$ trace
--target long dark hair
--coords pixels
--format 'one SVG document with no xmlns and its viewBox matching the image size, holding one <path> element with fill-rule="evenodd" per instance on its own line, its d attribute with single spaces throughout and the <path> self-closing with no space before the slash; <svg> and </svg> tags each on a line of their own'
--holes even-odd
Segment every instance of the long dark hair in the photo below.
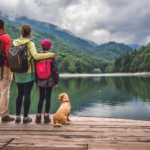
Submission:
<svg viewBox="0 0 150 150">
<path fill-rule="evenodd" d="M 21 31 L 20 31 L 22 36 L 25 37 L 29 36 L 31 33 L 31 27 L 29 25 L 25 24 L 23 25 L 22 26 Z"/>
</svg>

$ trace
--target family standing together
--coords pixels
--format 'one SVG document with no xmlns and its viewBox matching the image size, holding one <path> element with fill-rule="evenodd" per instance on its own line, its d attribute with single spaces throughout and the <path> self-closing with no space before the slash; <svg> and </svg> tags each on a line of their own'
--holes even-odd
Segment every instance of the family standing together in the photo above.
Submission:
<svg viewBox="0 0 150 150">
<path fill-rule="evenodd" d="M 57 69 L 56 63 L 55 59 L 56 57 L 55 53 L 50 53 L 49 51 L 52 47 L 51 41 L 47 39 L 44 39 L 41 43 L 41 45 L 42 51 L 37 52 L 34 44 L 35 43 L 28 39 L 31 37 L 31 29 L 29 25 L 24 24 L 21 29 L 20 34 L 21 32 L 21 37 L 16 40 L 13 41 L 12 46 L 11 45 L 11 40 L 9 36 L 10 35 L 5 34 L 5 25 L 4 20 L 0 18 L 0 52 L 2 55 L 0 54 L 0 78 L 1 76 L 0 85 L 1 96 L 0 103 L 0 110 L 1 118 L 2 122 L 14 121 L 14 118 L 9 115 L 8 107 L 9 101 L 9 95 L 10 85 L 12 80 L 12 76 L 13 76 L 13 80 L 17 83 L 18 91 L 18 95 L 16 101 L 16 117 L 15 122 L 17 123 L 21 122 L 21 118 L 20 114 L 22 105 L 23 103 L 24 110 L 24 114 L 23 123 L 28 123 L 32 121 L 32 118 L 29 117 L 28 114 L 30 106 L 30 98 L 31 90 L 35 81 L 38 88 L 39 88 L 40 96 L 38 106 L 37 108 L 36 123 L 40 123 L 41 121 L 41 113 L 43 105 L 44 99 L 46 98 L 45 110 L 44 119 L 44 123 L 49 123 L 51 120 L 49 116 L 49 114 L 50 108 L 52 87 L 56 88 L 58 86 L 59 76 Z M 10 47 L 18 47 L 22 45 L 26 45 L 27 47 L 27 51 L 26 51 L 28 67 L 27 71 L 25 73 L 21 73 L 11 72 L 8 53 L 10 49 Z M 45 65 L 46 63 L 46 67 L 48 67 L 46 71 L 47 71 L 44 75 L 48 74 L 48 76 L 44 78 L 40 71 L 40 69 L 44 69 L 39 65 Z M 24 97 L 24 102 L 23 99 L 23 95 Z M 19 55 L 18 58 L 19 60 Z M 19 62 L 20 64 L 20 59 Z"/>
</svg>

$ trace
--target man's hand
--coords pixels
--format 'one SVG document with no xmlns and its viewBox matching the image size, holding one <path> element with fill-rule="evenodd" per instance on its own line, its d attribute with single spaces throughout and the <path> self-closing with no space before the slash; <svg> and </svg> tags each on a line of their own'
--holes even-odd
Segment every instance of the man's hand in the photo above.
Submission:
<svg viewBox="0 0 150 150">
<path fill-rule="evenodd" d="M 55 60 L 56 58 L 56 54 L 54 52 L 53 57 Z"/>
</svg>

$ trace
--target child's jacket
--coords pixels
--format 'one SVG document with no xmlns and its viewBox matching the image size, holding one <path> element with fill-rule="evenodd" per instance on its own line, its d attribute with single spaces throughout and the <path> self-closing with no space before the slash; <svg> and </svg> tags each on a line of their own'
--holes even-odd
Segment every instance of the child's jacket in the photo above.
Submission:
<svg viewBox="0 0 150 150">
<path fill-rule="evenodd" d="M 46 88 L 51 87 L 55 86 L 53 85 L 55 84 L 53 83 L 58 84 L 59 78 L 59 74 L 57 70 L 56 60 L 55 59 L 51 59 L 51 74 L 49 78 L 47 79 L 42 79 L 38 78 L 37 73 L 35 73 L 35 81 L 37 85 L 37 86 Z"/>
</svg>

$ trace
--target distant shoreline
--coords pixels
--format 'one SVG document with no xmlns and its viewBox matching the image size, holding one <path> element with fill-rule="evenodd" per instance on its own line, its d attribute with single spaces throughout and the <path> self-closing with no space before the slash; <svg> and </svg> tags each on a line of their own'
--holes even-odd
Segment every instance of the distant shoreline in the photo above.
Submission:
<svg viewBox="0 0 150 150">
<path fill-rule="evenodd" d="M 137 76 L 146 75 L 150 75 L 150 72 L 144 72 L 140 73 L 109 73 L 95 74 L 71 74 L 67 73 L 61 74 L 60 72 L 60 77 L 92 77 L 107 76 Z"/>
</svg>

